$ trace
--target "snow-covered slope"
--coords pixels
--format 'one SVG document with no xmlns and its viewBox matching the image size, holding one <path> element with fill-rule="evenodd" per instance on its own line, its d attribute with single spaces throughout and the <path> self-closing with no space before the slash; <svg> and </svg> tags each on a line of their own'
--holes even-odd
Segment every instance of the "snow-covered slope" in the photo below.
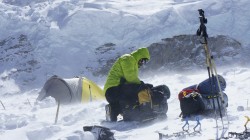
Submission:
<svg viewBox="0 0 250 140">
<path fill-rule="evenodd" d="M 8 75 L 4 75 L 4 76 L 0 78 L 4 79 L 13 78 L 17 81 L 19 85 L 23 85 L 27 87 L 27 85 L 33 82 L 37 79 L 36 71 L 41 67 L 36 59 L 34 51 L 34 47 L 32 46 L 28 40 L 27 36 L 26 36 L 22 34 L 21 35 L 17 35 L 6 39 L 1 41 L 0 44 L 0 55 L 1 53 L 0 60 L 0 65 L 1 63 L 0 71 L 3 72 L 8 73 Z"/>
<path fill-rule="evenodd" d="M 60 139 L 79 140 L 94 139 L 91 134 L 82 131 L 82 126 L 89 125 L 103 125 L 111 128 L 115 133 L 115 137 L 122 140 L 131 139 L 158 139 L 157 131 L 165 128 L 168 134 L 181 130 L 184 123 L 178 117 L 180 110 L 177 95 L 182 88 L 198 83 L 208 77 L 205 68 L 199 73 L 186 74 L 164 71 L 157 73 L 151 71 L 150 77 L 141 77 L 144 81 L 155 85 L 164 84 L 168 85 L 172 94 L 169 101 L 168 119 L 150 125 L 137 127 L 132 123 L 123 123 L 105 124 L 101 123 L 105 118 L 104 105 L 108 102 L 104 101 L 80 105 L 61 106 L 57 124 L 54 124 L 56 108 L 55 99 L 49 98 L 41 102 L 36 102 L 37 94 L 47 78 L 55 74 L 65 78 L 70 78 L 76 75 L 85 76 L 103 86 L 103 80 L 107 77 L 96 77 L 92 70 L 101 70 L 100 65 L 107 62 L 111 64 L 116 57 L 140 47 L 149 45 L 174 36 L 195 34 L 199 24 L 198 13 L 197 9 L 202 8 L 208 20 L 207 28 L 209 37 L 215 37 L 221 35 L 234 39 L 240 43 L 244 50 L 239 59 L 227 58 L 227 61 L 231 59 L 242 62 L 249 59 L 250 45 L 249 37 L 250 33 L 250 2 L 246 0 L 162 0 L 0 0 L 0 99 L 4 106 L 0 105 L 0 140 L 7 140 L 17 139 L 26 140 L 42 140 L 47 139 L 51 140 Z M 244 116 L 250 114 L 248 105 L 249 97 L 250 69 L 233 66 L 222 70 L 223 61 L 219 61 L 218 72 L 226 78 L 227 84 L 226 92 L 229 98 L 228 114 L 230 123 L 229 131 L 243 132 L 245 120 Z M 202 130 L 202 136 L 189 137 L 185 139 L 216 139 L 215 119 L 201 116 Z M 237 111 L 237 106 L 243 106 L 245 111 Z M 196 121 L 190 121 L 191 128 L 195 125 Z M 226 52 L 232 52 L 234 47 L 230 47 Z"/>
<path fill-rule="evenodd" d="M 177 95 L 181 89 L 190 85 L 198 83 L 207 78 L 206 70 L 198 74 L 188 75 L 173 74 L 171 75 L 156 75 L 147 79 L 142 79 L 146 82 L 150 82 L 155 85 L 165 84 L 169 86 L 172 95 L 168 101 L 169 107 L 166 120 L 156 122 L 150 125 L 137 126 L 135 123 L 129 123 L 119 122 L 111 124 L 103 123 L 102 122 L 105 118 L 105 112 L 104 107 L 107 102 L 106 101 L 94 102 L 88 104 L 61 106 L 60 109 L 57 124 L 54 124 L 55 120 L 57 105 L 53 98 L 48 98 L 41 102 L 35 102 L 38 91 L 34 90 L 23 93 L 1 95 L 1 100 L 4 104 L 6 111 L 0 104 L 0 140 L 13 140 L 17 139 L 26 140 L 53 140 L 57 139 L 80 140 L 93 140 L 93 135 L 88 132 L 83 132 L 82 127 L 92 125 L 102 125 L 111 128 L 114 133 L 115 131 L 115 138 L 119 140 L 134 140 L 143 139 L 158 140 L 158 136 L 157 131 L 161 131 L 170 134 L 181 131 L 185 121 L 183 121 L 178 117 L 180 112 Z M 227 87 L 225 92 L 229 98 L 228 117 L 230 124 L 227 132 L 233 131 L 240 132 L 244 131 L 244 125 L 246 121 L 245 116 L 249 115 L 249 107 L 248 103 L 250 98 L 249 93 L 250 73 L 250 69 L 236 68 L 225 70 L 218 69 L 227 81 Z M 211 117 L 200 116 L 201 121 L 202 134 L 194 137 L 187 136 L 185 139 L 215 139 L 216 135 L 215 120 Z M 189 120 L 190 130 L 196 125 L 196 120 Z M 237 111 L 238 106 L 242 106 L 245 111 Z M 13 87 L 11 84 L 6 85 L 9 89 Z M 218 124 L 221 125 L 220 119 L 218 119 Z M 179 137 L 173 137 L 173 139 L 180 139 Z M 226 116 L 224 122 L 226 126 Z M 228 136 L 226 132 L 224 136 Z M 221 131 L 217 134 L 220 135 Z"/>
<path fill-rule="evenodd" d="M 161 0 L 137 0 L 133 1 L 121 0 L 110 1 L 102 0 L 48 0 L 38 0 L 34 1 L 26 0 L 22 1 L 18 0 L 3 0 L 0 4 L 0 18 L 1 22 L 0 26 L 1 30 L 0 37 L 0 41 L 5 40 L 22 34 L 26 36 L 33 49 L 35 60 L 39 62 L 40 68 L 38 73 L 35 73 L 37 81 L 30 83 L 32 87 L 36 82 L 40 86 L 50 76 L 56 74 L 65 77 L 72 77 L 76 75 L 86 76 L 99 82 L 97 77 L 93 76 L 93 70 L 99 69 L 100 61 L 107 61 L 111 58 L 113 59 L 122 54 L 143 46 L 148 46 L 165 38 L 170 38 L 176 35 L 189 34 L 195 34 L 199 24 L 198 13 L 197 9 L 203 8 L 208 19 L 207 27 L 209 36 L 224 35 L 235 39 L 241 43 L 243 47 L 248 46 L 250 33 L 249 26 L 249 2 L 244 0 L 236 1 L 224 1 L 212 0 L 208 1 L 174 0 L 163 1 Z M 106 44 L 115 44 L 115 50 L 109 52 L 103 55 L 96 55 L 96 49 Z M 10 71 L 12 68 L 5 67 L 0 72 Z M 12 67 L 18 70 L 18 66 Z"/>
</svg>

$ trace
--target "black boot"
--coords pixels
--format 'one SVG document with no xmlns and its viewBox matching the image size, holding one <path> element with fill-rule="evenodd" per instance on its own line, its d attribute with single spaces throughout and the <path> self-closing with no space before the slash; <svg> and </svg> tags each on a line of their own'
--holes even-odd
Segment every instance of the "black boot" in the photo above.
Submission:
<svg viewBox="0 0 250 140">
<path fill-rule="evenodd" d="M 115 106 L 115 105 L 112 106 L 109 104 L 105 106 L 106 114 L 106 121 L 110 121 L 114 122 L 117 121 L 117 117 L 119 114 L 119 106 Z"/>
</svg>

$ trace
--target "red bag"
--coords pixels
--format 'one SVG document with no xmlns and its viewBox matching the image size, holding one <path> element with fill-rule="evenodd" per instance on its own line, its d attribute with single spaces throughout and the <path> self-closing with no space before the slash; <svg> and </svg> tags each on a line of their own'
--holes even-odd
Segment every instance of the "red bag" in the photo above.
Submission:
<svg viewBox="0 0 250 140">
<path fill-rule="evenodd" d="M 199 93 L 198 89 L 183 89 L 178 95 L 178 99 L 180 100 L 188 96 L 190 96 L 191 93 Z"/>
<path fill-rule="evenodd" d="M 204 102 L 203 104 L 202 98 L 198 90 L 196 89 L 183 89 L 178 95 L 178 96 L 180 103 L 180 108 L 182 112 L 183 116 L 184 117 L 201 112 L 205 109 Z"/>
</svg>

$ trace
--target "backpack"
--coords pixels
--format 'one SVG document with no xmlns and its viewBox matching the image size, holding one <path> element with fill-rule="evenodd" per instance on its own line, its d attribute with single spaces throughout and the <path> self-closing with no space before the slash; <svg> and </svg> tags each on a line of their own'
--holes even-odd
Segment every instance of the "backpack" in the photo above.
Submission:
<svg viewBox="0 0 250 140">
<path fill-rule="evenodd" d="M 167 99 L 171 98 L 170 97 L 170 92 L 167 86 L 165 85 L 159 85 L 161 86 L 154 87 L 150 89 L 144 89 L 138 92 L 138 100 L 137 102 L 133 104 L 124 102 L 123 103 L 119 102 L 121 103 L 121 107 L 123 111 L 122 116 L 123 114 L 123 120 L 128 121 L 144 121 L 151 120 L 157 118 L 164 118 L 166 115 L 168 108 Z"/>
<path fill-rule="evenodd" d="M 202 97 L 198 90 L 196 89 L 184 89 L 178 94 L 178 98 L 180 102 L 180 107 L 182 112 L 183 118 L 192 114 L 200 113 L 201 112 L 205 110 L 205 106 L 203 102 Z"/>
</svg>

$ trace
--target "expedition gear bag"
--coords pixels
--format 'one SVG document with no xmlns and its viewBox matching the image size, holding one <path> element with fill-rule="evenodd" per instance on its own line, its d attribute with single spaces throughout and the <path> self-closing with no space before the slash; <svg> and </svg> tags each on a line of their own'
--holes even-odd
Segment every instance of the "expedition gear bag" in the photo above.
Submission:
<svg viewBox="0 0 250 140">
<path fill-rule="evenodd" d="M 125 100 L 120 102 L 122 110 L 123 120 L 128 121 L 145 121 L 157 118 L 166 116 L 166 115 L 168 108 L 167 99 L 171 98 L 170 97 L 170 93 L 169 88 L 165 85 L 159 85 L 161 86 L 154 87 L 150 89 L 144 89 L 138 92 L 138 99 L 137 101 L 133 103 L 125 101 Z"/>
<path fill-rule="evenodd" d="M 203 83 L 202 86 L 201 86 L 194 85 L 184 89 L 178 94 L 178 97 L 180 102 L 180 106 L 183 116 L 184 117 L 188 115 L 190 115 L 200 113 L 209 113 L 209 112 L 214 110 L 217 111 L 220 109 L 223 114 L 226 112 L 225 108 L 228 107 L 228 98 L 227 96 L 223 91 L 221 95 L 220 94 L 218 93 L 215 95 L 210 92 L 209 92 L 208 88 L 209 84 L 205 87 L 204 87 L 205 83 L 206 82 L 201 82 Z M 200 90 L 204 91 L 207 90 L 207 91 L 204 95 L 202 91 L 201 93 Z M 221 101 L 221 96 L 224 100 L 224 102 Z M 205 89 L 202 90 L 201 87 L 206 88 Z M 205 94 L 207 93 L 211 93 L 209 94 Z"/>
<path fill-rule="evenodd" d="M 185 117 L 192 114 L 199 113 L 203 111 L 204 111 L 205 107 L 204 103 L 202 99 L 202 97 L 198 91 L 199 90 L 191 89 L 185 89 L 181 91 L 178 95 L 178 97 L 180 102 L 180 106 L 182 113 L 183 117 Z"/>
<path fill-rule="evenodd" d="M 200 94 L 205 95 L 212 95 L 216 94 L 220 92 L 218 82 L 216 76 L 214 76 L 212 77 L 207 79 L 201 82 L 197 85 L 197 89 L 198 89 Z M 218 75 L 219 84 L 220 84 L 221 91 L 224 91 L 226 87 L 226 82 L 224 78 L 220 75 Z M 211 83 L 213 86 L 213 92 L 212 94 L 212 90 Z"/>
</svg>

